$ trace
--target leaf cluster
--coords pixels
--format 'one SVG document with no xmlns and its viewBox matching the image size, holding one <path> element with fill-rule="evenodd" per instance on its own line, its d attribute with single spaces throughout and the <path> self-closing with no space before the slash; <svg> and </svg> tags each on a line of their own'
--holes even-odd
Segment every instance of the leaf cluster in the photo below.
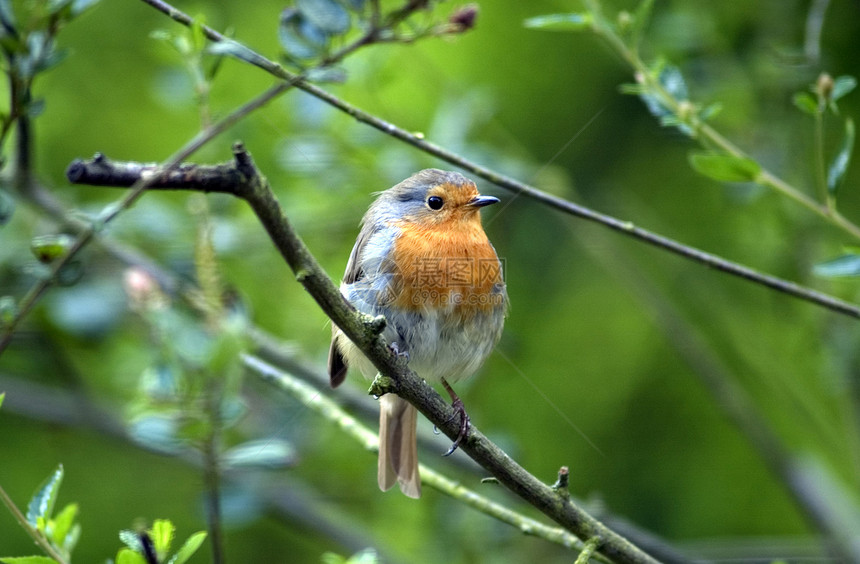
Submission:
<svg viewBox="0 0 860 564">
<path fill-rule="evenodd" d="M 16 11 L 11 0 L 1 0 L 0 5 L 0 48 L 4 61 L 4 69 L 12 89 L 12 94 L 9 113 L 0 114 L 0 147 L 2 147 L 13 124 L 20 116 L 37 117 L 44 109 L 44 101 L 31 96 L 32 84 L 38 75 L 56 66 L 67 56 L 68 51 L 57 47 L 55 38 L 62 28 L 96 4 L 97 0 L 37 0 L 23 14 Z M 0 201 L 0 210 L 4 207 Z M 5 215 L 0 211 L 0 218 Z M 2 158 L 0 166 L 4 163 Z"/>
<path fill-rule="evenodd" d="M 0 562 L 7 564 L 35 564 L 56 563 L 58 558 L 67 563 L 80 538 L 81 528 L 77 522 L 78 506 L 75 502 L 67 505 L 55 515 L 54 510 L 64 472 L 61 464 L 36 490 L 27 505 L 26 522 L 20 523 L 40 545 L 54 551 L 52 557 L 42 556 L 10 557 L 0 558 Z"/>
<path fill-rule="evenodd" d="M 170 520 L 162 519 L 156 519 L 148 530 L 140 531 L 124 530 L 119 533 L 119 538 L 126 546 L 120 549 L 115 560 L 115 564 L 185 564 L 194 554 L 206 539 L 207 535 L 206 531 L 199 531 L 189 536 L 178 550 L 172 556 L 170 553 L 175 534 L 175 527 Z"/>
<path fill-rule="evenodd" d="M 78 503 L 69 503 L 55 515 L 54 510 L 65 470 L 61 464 L 36 490 L 27 505 L 26 516 L 21 515 L 17 508 L 10 505 L 4 491 L 0 490 L 4 501 L 15 516 L 23 519 L 19 523 L 49 556 L 36 555 L 12 557 L 0 557 L 0 564 L 67 564 L 71 562 L 72 553 L 81 536 L 81 527 L 77 520 L 79 509 Z M 171 521 L 160 519 L 155 521 L 150 529 L 138 532 L 123 529 L 118 536 L 127 546 L 120 549 L 114 562 L 118 564 L 183 564 L 189 560 L 206 539 L 207 533 L 203 531 L 192 534 L 172 556 L 168 557 L 176 528 Z M 4 394 L 0 394 L 1 407 Z"/>
</svg>

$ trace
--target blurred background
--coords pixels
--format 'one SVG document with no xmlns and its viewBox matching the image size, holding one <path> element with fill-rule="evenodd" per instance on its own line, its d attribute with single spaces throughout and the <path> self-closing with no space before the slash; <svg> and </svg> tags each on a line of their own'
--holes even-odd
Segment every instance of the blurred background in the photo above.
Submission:
<svg viewBox="0 0 860 564">
<path fill-rule="evenodd" d="M 843 531 L 860 520 L 859 327 L 856 321 L 698 265 L 478 181 L 479 189 L 503 200 L 483 215 L 489 236 L 504 262 L 512 307 L 499 348 L 476 377 L 458 387 L 474 424 L 537 477 L 552 484 L 561 465 L 570 466 L 570 491 L 598 516 L 623 519 L 697 558 L 825 559 L 814 524 L 773 470 L 775 461 L 755 447 L 727 412 L 747 400 L 806 479 L 809 493 L 842 516 Z M 722 184 L 695 173 L 686 160 L 697 144 L 676 129 L 661 127 L 638 98 L 618 91 L 634 79 L 624 61 L 593 33 L 551 33 L 523 27 L 527 17 L 583 9 L 572 2 L 498 0 L 481 4 L 476 27 L 462 35 L 360 49 L 343 63 L 347 80 L 323 87 L 359 107 L 458 153 L 537 187 L 731 260 L 851 300 L 859 299 L 856 281 L 816 278 L 812 268 L 859 243 L 796 204 L 753 184 Z M 105 561 L 120 547 L 116 531 L 160 517 L 173 519 L 180 539 L 205 527 L 202 473 L 182 448 L 165 448 L 163 436 L 137 424 L 153 405 L 148 393 L 164 364 L 164 348 L 144 316 L 132 310 L 122 284 L 128 267 L 94 244 L 81 257 L 83 276 L 73 285 L 49 290 L 0 359 L 0 390 L 7 394 L 0 416 L 0 485 L 23 507 L 40 481 L 62 463 L 66 474 L 58 503 L 79 502 L 82 536 L 74 561 Z M 245 375 L 225 448 L 255 440 L 272 441 L 286 453 L 277 469 L 234 468 L 224 480 L 227 561 L 318 562 L 325 551 L 348 555 L 365 546 L 376 547 L 389 562 L 571 562 L 573 554 L 479 514 L 428 488 L 419 502 L 376 489 L 376 459 L 326 420 L 252 375 Z M 662 58 L 682 70 L 693 102 L 723 104 L 712 125 L 769 169 L 814 197 L 814 121 L 791 103 L 795 92 L 807 90 L 821 73 L 859 76 L 860 3 L 835 0 L 825 10 L 818 56 L 805 50 L 809 12 L 817 2 L 776 0 L 743 3 L 659 0 L 644 34 L 643 58 Z M 36 176 L 70 212 L 92 217 L 123 195 L 120 190 L 70 185 L 63 174 L 70 161 L 100 152 L 115 160 L 163 161 L 199 129 L 193 84 L 179 54 L 151 32 L 183 33 L 181 27 L 142 2 L 104 0 L 60 32 L 58 42 L 70 55 L 36 82 L 33 94 L 46 102 L 33 127 Z M 231 142 L 242 140 L 273 187 L 296 228 L 329 274 L 339 280 L 372 195 L 424 167 L 451 167 L 293 90 L 216 139 L 191 159 L 205 164 L 229 160 Z M 207 199 L 221 278 L 252 325 L 289 344 L 290 359 L 323 376 L 331 331 L 327 319 L 293 277 L 246 204 L 214 194 Z M 106 230 L 113 239 L 144 254 L 179 279 L 193 280 L 199 200 L 187 193 L 148 193 Z M 277 28 L 283 2 L 182 2 L 175 5 L 273 59 L 281 52 Z M 19 200 L 9 223 L 0 228 L 0 294 L 20 298 L 34 281 L 30 240 L 58 229 L 37 206 Z M 531 516 L 537 514 L 497 486 L 486 484 L 461 453 L 442 459 L 448 441 L 420 418 L 421 462 Z M 216 119 L 274 83 L 272 77 L 242 62 L 226 59 L 212 85 L 211 108 Z M 0 511 L 0 555 L 30 555 L 33 544 L 6 511 Z M 850 169 L 837 201 L 845 217 L 860 222 L 860 172 Z M 353 374 L 343 390 L 319 392 L 339 400 L 362 395 L 368 384 Z M 825 121 L 825 148 L 831 156 L 841 141 L 841 117 Z M 373 399 L 348 408 L 375 430 Z M 860 116 L 857 92 L 839 101 L 840 116 Z M 443 19 L 459 5 L 444 1 L 425 17 Z M 605 13 L 635 8 L 636 2 L 606 2 Z M 207 544 L 194 561 L 206 561 Z"/>
</svg>

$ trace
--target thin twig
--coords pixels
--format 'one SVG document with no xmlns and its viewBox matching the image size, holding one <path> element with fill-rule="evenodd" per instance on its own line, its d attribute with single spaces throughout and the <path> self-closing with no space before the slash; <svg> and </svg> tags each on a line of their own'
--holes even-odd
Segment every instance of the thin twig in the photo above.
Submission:
<svg viewBox="0 0 860 564">
<path fill-rule="evenodd" d="M 832 524 L 838 521 L 833 508 L 821 503 L 817 492 L 803 484 L 798 477 L 802 475 L 802 460 L 790 451 L 757 409 L 749 395 L 737 382 L 737 377 L 726 365 L 698 329 L 686 319 L 662 292 L 636 269 L 629 266 L 629 262 L 618 249 L 609 248 L 613 252 L 598 252 L 594 249 L 606 249 L 606 243 L 598 240 L 583 246 L 597 262 L 609 270 L 642 305 L 645 311 L 713 398 L 713 402 L 746 439 L 758 454 L 764 464 L 778 480 L 812 526 L 828 539 L 845 561 L 860 561 L 860 551 L 844 543 Z"/>
<path fill-rule="evenodd" d="M 169 457 L 197 470 L 202 467 L 203 460 L 190 449 L 168 452 L 153 444 L 129 439 L 124 422 L 87 399 L 81 405 L 70 402 L 69 398 L 75 390 L 50 387 L 26 379 L 9 378 L 0 372 L 0 389 L 7 389 L 7 399 L 3 407 L 5 411 L 61 427 L 84 429 L 99 433 L 102 437 L 118 441 L 126 447 L 133 447 L 161 457 Z M 342 514 L 336 516 L 318 508 L 319 493 L 310 485 L 291 475 L 286 482 L 278 481 L 263 485 L 254 473 L 232 472 L 223 477 L 229 487 L 250 493 L 260 504 L 260 514 L 273 516 L 287 526 L 316 530 L 351 553 L 364 549 L 371 534 L 364 524 Z M 392 563 L 399 562 L 395 557 L 380 550 L 381 561 Z"/>
<path fill-rule="evenodd" d="M 255 356 L 245 354 L 242 358 L 244 365 L 263 380 L 292 395 L 304 405 L 335 424 L 368 451 L 374 452 L 378 451 L 378 436 L 331 400 L 321 395 L 317 389 Z M 498 504 L 433 470 L 421 463 L 420 472 L 422 483 L 466 504 L 483 513 L 515 527 L 525 534 L 538 537 L 570 549 L 581 551 L 585 550 L 585 544 L 580 539 L 561 528 L 547 526 Z M 604 557 L 597 555 L 600 560 L 606 562 Z"/>
<path fill-rule="evenodd" d="M 575 564 L 587 564 L 593 556 L 600 542 L 600 538 L 592 538 L 587 541 L 583 547 L 581 552 L 576 559 Z"/>
<path fill-rule="evenodd" d="M 643 81 L 649 92 L 657 96 L 661 104 L 686 125 L 690 127 L 698 137 L 703 138 L 729 155 L 744 159 L 753 159 L 749 155 L 693 113 L 684 110 L 681 105 L 690 106 L 689 100 L 679 100 L 665 88 L 653 71 L 642 61 L 636 50 L 628 46 L 618 34 L 603 14 L 600 0 L 584 0 L 587 8 L 591 14 L 592 30 L 606 41 L 632 68 L 639 80 Z M 762 167 L 755 180 L 759 184 L 768 187 L 799 204 L 855 238 L 860 239 L 860 227 L 843 216 L 826 202 L 818 202 L 775 174 Z"/>
<path fill-rule="evenodd" d="M 34 541 L 36 545 L 59 564 L 67 564 L 67 561 L 62 557 L 39 531 L 31 525 L 2 487 L 0 485 L 0 499 L 16 520 Z"/>
<path fill-rule="evenodd" d="M 294 81 L 295 86 L 349 115 L 355 119 L 427 153 L 472 173 L 500 187 L 567 213 L 599 224 L 661 249 L 726 273 L 798 298 L 847 316 L 860 318 L 860 306 L 779 278 L 768 275 L 709 253 L 693 248 L 616 218 L 541 191 L 534 187 L 499 173 L 463 157 L 356 107 L 317 86 L 300 79 L 277 64 L 256 53 L 252 64 L 280 78 Z M 824 212 L 820 206 L 768 171 L 762 170 L 759 180 L 792 197 L 847 231 L 860 237 L 860 230 L 837 212 Z M 192 18 L 161 0 L 141 0 L 185 25 L 191 25 Z M 706 124 L 702 124 L 700 129 L 718 145 L 739 155 L 744 154 Z M 219 41 L 225 39 L 223 35 L 203 25 L 203 31 L 210 40 Z"/>
<path fill-rule="evenodd" d="M 572 214 L 597 222 L 623 233 L 635 232 L 641 240 L 717 269 L 743 278 L 851 317 L 860 318 L 860 306 L 784 279 L 762 273 L 748 267 L 682 244 L 629 223 L 599 213 L 544 193 L 532 195 L 536 199 L 544 198 L 555 205 L 566 209 Z M 149 185 L 149 189 L 193 189 L 207 191 L 232 193 L 236 196 L 228 165 L 184 165 L 181 174 L 170 175 L 156 174 L 159 169 L 158 165 L 109 160 L 100 155 L 90 161 L 76 160 L 67 168 L 67 177 L 71 182 L 104 186 L 126 187 L 130 185 L 142 174 L 152 174 L 160 178 Z M 496 183 L 516 186 L 525 191 L 534 189 L 510 178 L 496 176 Z M 487 169 L 481 169 L 487 173 L 492 173 Z"/>
<path fill-rule="evenodd" d="M 221 454 L 220 450 L 221 422 L 221 387 L 220 382 L 213 381 L 208 383 L 209 389 L 205 391 L 206 395 L 206 410 L 211 428 L 204 442 L 204 459 L 203 470 L 206 493 L 206 509 L 210 544 L 212 551 L 212 560 L 214 564 L 223 564 L 225 560 L 221 512 Z M 213 380 L 217 379 L 220 375 L 214 375 Z"/>
<path fill-rule="evenodd" d="M 221 508 L 223 410 L 226 370 L 214 371 L 208 367 L 194 372 L 204 387 L 203 394 L 204 413 L 208 428 L 203 444 L 203 470 L 206 493 L 206 505 L 209 536 L 213 564 L 224 564 L 226 557 L 224 547 L 223 524 Z M 200 287 L 198 308 L 202 310 L 207 331 L 215 333 L 223 329 L 224 314 L 222 310 L 223 289 L 217 267 L 207 200 L 201 196 L 199 204 L 195 206 L 195 213 L 198 217 L 194 256 L 196 278 Z"/>
<path fill-rule="evenodd" d="M 141 175 L 131 188 L 130 192 L 116 204 L 103 213 L 97 222 L 81 232 L 66 253 L 52 263 L 50 273 L 35 283 L 21 301 L 15 317 L 3 327 L 3 331 L 0 335 L 0 356 L 8 346 L 19 323 L 29 313 L 63 268 L 93 239 L 97 232 L 110 222 L 120 213 L 131 206 L 149 186 L 159 180 L 158 175 L 150 176 Z M 172 169 L 218 135 L 255 110 L 261 107 L 293 86 L 290 82 L 280 82 L 232 112 L 209 128 L 202 130 L 164 162 L 160 170 L 162 174 Z"/>
<path fill-rule="evenodd" d="M 245 50 L 250 56 L 243 60 L 265 70 L 283 81 L 213 125 L 203 129 L 183 147 L 163 163 L 160 172 L 166 174 L 206 143 L 253 111 L 293 86 L 308 85 L 303 74 L 296 74 L 285 70 L 278 64 L 249 49 Z M 83 231 L 68 250 L 64 256 L 54 262 L 49 275 L 35 283 L 19 304 L 17 313 L 10 323 L 6 324 L 0 337 L 0 355 L 6 349 L 18 324 L 30 311 L 53 282 L 60 271 L 64 267 L 92 240 L 97 229 L 101 229 L 121 212 L 131 206 L 149 186 L 151 179 L 146 179 L 132 189 L 127 196 L 112 209 L 103 214 L 97 225 Z M 187 27 L 194 21 L 186 14 L 159 0 L 143 0 Z M 373 36 L 359 40 L 353 45 L 325 61 L 326 65 L 333 64 L 362 46 L 370 43 Z M 223 41 L 228 39 L 208 26 L 201 26 L 204 34 L 212 41 Z M 29 152 L 23 153 L 18 157 L 29 159 Z M 21 135 L 25 140 L 29 141 L 29 135 Z M 24 121 L 22 127 L 27 128 L 28 122 Z"/>
</svg>

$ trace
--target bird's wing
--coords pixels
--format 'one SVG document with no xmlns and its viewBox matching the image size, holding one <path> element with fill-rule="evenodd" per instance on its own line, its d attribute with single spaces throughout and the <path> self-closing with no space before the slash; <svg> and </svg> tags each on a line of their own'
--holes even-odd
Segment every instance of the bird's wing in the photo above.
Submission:
<svg viewBox="0 0 860 564">
<path fill-rule="evenodd" d="M 377 230 L 366 225 L 361 230 L 349 258 L 343 278 L 343 284 L 352 284 L 360 280 L 364 275 L 360 262 L 361 255 L 367 243 Z M 328 371 L 330 378 L 330 386 L 334 388 L 342 384 L 346 377 L 348 368 L 346 360 L 338 349 L 336 335 L 338 331 L 337 327 L 333 325 L 333 337 L 330 346 L 328 361 Z"/>
</svg>

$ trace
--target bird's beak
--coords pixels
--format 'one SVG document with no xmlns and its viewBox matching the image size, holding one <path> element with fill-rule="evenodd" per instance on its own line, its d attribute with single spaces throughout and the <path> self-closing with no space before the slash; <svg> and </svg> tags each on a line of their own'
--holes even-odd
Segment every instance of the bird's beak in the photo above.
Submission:
<svg viewBox="0 0 860 564">
<path fill-rule="evenodd" d="M 483 195 L 479 195 L 470 200 L 467 205 L 471 207 L 478 208 L 494 204 L 500 201 L 498 198 L 491 196 Z"/>
</svg>

